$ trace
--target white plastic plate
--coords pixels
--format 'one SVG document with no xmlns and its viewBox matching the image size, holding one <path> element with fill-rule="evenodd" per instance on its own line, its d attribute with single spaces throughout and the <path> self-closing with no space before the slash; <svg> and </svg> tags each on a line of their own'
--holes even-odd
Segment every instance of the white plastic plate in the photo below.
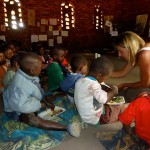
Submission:
<svg viewBox="0 0 150 150">
<path fill-rule="evenodd" d="M 50 120 L 54 117 L 55 117 L 60 114 L 64 112 L 65 110 L 66 109 L 58 106 L 55 106 L 55 108 L 53 112 L 51 109 L 48 109 L 38 114 L 39 117 L 45 120 Z"/>
</svg>

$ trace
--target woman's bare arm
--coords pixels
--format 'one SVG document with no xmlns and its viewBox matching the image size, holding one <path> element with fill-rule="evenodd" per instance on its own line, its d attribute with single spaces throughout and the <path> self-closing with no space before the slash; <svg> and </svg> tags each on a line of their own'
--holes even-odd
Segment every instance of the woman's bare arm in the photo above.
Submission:
<svg viewBox="0 0 150 150">
<path fill-rule="evenodd" d="M 140 88 L 138 87 L 149 88 L 150 86 L 150 51 L 141 51 L 138 55 L 138 63 L 140 70 L 140 80 L 139 82 L 129 83 L 123 83 L 118 86 L 119 89 L 121 89 L 125 87 Z"/>
<path fill-rule="evenodd" d="M 128 72 L 134 67 L 129 63 L 125 64 L 120 70 L 114 71 L 111 75 L 111 77 L 122 77 L 128 74 Z"/>
</svg>

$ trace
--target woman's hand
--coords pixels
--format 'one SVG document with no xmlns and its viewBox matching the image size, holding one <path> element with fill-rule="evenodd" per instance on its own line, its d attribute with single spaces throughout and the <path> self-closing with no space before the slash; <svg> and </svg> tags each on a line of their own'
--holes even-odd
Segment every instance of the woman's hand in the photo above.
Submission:
<svg viewBox="0 0 150 150">
<path fill-rule="evenodd" d="M 129 88 L 127 87 L 126 83 L 123 83 L 118 85 L 118 89 L 119 91 L 125 89 Z"/>
</svg>

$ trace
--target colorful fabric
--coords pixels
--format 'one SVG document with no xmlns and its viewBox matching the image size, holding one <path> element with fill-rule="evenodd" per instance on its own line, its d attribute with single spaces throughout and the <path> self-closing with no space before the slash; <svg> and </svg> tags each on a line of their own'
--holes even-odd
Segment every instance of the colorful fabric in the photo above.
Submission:
<svg viewBox="0 0 150 150">
<path fill-rule="evenodd" d="M 63 140 L 66 134 L 68 134 L 67 132 L 63 131 L 46 130 L 37 128 L 35 127 L 27 126 L 29 125 L 20 122 L 16 122 L 10 119 L 4 114 L 0 117 L 0 149 L 4 150 L 9 149 L 20 150 L 24 149 L 33 150 L 47 150 L 61 143 Z M 72 122 L 80 122 L 81 127 L 84 128 L 86 127 L 86 124 L 82 122 L 80 116 L 79 116 L 77 111 L 74 107 L 74 106 L 70 104 L 70 102 L 65 98 L 67 97 L 62 97 L 64 98 L 59 98 L 54 101 L 56 102 L 54 102 L 56 106 L 64 107 L 66 110 L 66 111 L 58 116 L 53 118 L 52 120 L 58 122 L 62 124 L 67 125 Z"/>
<path fill-rule="evenodd" d="M 126 125 L 130 125 L 133 120 L 135 121 L 135 131 L 137 135 L 141 138 L 145 140 L 150 144 L 150 96 L 146 97 L 140 97 L 131 102 L 125 111 L 121 114 L 120 113 L 119 119 L 122 123 Z"/>
<path fill-rule="evenodd" d="M 137 137 L 131 138 L 133 137 L 131 137 L 127 134 L 126 133 L 124 130 L 120 130 L 122 131 L 106 132 L 98 132 L 96 133 L 96 137 L 105 148 L 107 150 L 145 150 L 147 146 L 147 144 Z"/>
</svg>

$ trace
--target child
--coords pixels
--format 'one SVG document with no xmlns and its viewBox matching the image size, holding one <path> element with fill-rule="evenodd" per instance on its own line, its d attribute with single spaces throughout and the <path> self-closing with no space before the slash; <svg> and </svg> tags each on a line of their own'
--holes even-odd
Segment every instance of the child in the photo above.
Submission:
<svg viewBox="0 0 150 150">
<path fill-rule="evenodd" d="M 14 55 L 10 60 L 10 67 L 4 76 L 2 83 L 3 83 L 3 87 L 6 89 L 10 83 L 10 82 L 14 76 L 16 72 L 19 67 L 18 63 L 19 59 L 19 55 Z"/>
<path fill-rule="evenodd" d="M 2 93 L 3 89 L 2 81 L 4 76 L 7 71 L 6 59 L 4 53 L 5 52 L 0 51 L 0 93 Z"/>
<path fill-rule="evenodd" d="M 103 112 L 103 104 L 105 104 L 111 100 L 118 92 L 118 90 L 117 86 L 112 85 L 109 91 L 107 92 L 103 90 L 100 83 L 101 83 L 108 79 L 111 74 L 113 70 L 113 65 L 110 60 L 102 56 L 96 59 L 91 62 L 88 75 L 84 78 L 80 78 L 76 83 L 75 85 L 75 89 L 74 98 L 77 109 L 83 121 L 90 124 L 96 124 L 99 122 L 101 115 Z M 116 121 L 118 118 L 118 114 L 115 115 L 117 116 L 112 116 L 114 118 L 105 118 L 109 120 L 105 123 L 108 123 Z M 107 115 L 107 112 L 105 112 L 106 114 Z M 107 116 L 109 117 L 111 117 L 111 116 Z"/>
<path fill-rule="evenodd" d="M 62 130 L 67 131 L 73 136 L 78 137 L 80 133 L 80 128 L 78 124 L 77 123 L 73 123 L 68 126 L 65 126 L 52 121 L 44 120 L 35 115 L 35 112 L 39 111 L 41 108 L 44 109 L 48 106 L 51 108 L 52 104 L 44 100 L 43 95 L 43 91 L 39 83 L 39 79 L 38 76 L 41 70 L 42 64 L 42 62 L 40 58 L 37 54 L 31 53 L 25 53 L 20 56 L 19 65 L 20 67 L 16 73 L 12 81 L 3 94 L 4 106 L 5 113 L 11 118 L 15 120 L 19 120 L 31 126 L 33 126 L 44 129 L 51 130 Z"/>
<path fill-rule="evenodd" d="M 80 78 L 87 74 L 87 61 L 85 57 L 81 55 L 76 55 L 74 56 L 73 56 L 70 62 L 72 73 L 68 74 L 67 75 L 63 81 L 61 82 L 60 87 L 64 92 L 67 92 L 69 101 L 72 103 L 74 103 L 74 90 L 75 82 Z"/>
<path fill-rule="evenodd" d="M 56 47 L 52 50 L 52 54 L 53 62 L 50 63 L 47 68 L 48 82 L 48 90 L 53 91 L 60 91 L 60 87 L 59 86 L 61 82 L 62 82 L 64 78 L 64 74 L 61 68 L 61 64 L 64 60 L 65 54 L 64 49 L 60 47 Z"/>
<path fill-rule="evenodd" d="M 137 98 L 131 102 L 124 112 L 123 113 L 119 115 L 119 120 L 122 122 L 127 133 L 139 144 L 143 142 L 143 144 L 144 144 L 150 148 L 150 95 L 146 94 L 142 95 Z M 133 120 L 135 123 L 135 132 L 130 126 L 130 125 L 132 122 Z"/>
<path fill-rule="evenodd" d="M 6 61 L 8 69 L 10 66 L 10 59 L 14 56 L 14 52 L 13 49 L 12 49 L 8 46 L 7 46 L 4 53 L 5 53 Z"/>
</svg>

